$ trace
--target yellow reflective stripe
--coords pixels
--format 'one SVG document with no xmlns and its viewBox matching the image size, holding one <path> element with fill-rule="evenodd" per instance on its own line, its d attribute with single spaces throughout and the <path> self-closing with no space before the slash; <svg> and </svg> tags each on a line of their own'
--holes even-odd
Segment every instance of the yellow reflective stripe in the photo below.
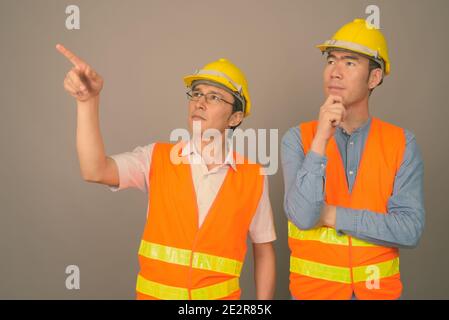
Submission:
<svg viewBox="0 0 449 320">
<path fill-rule="evenodd" d="M 351 237 L 352 241 L 352 246 L 363 247 L 381 247 L 379 246 L 366 241 L 353 237 Z"/>
<path fill-rule="evenodd" d="M 190 266 L 191 250 L 176 248 L 149 242 L 142 240 L 139 250 L 139 254 L 145 257 L 169 263 L 186 266 Z M 197 269 L 208 270 L 231 275 L 236 276 L 240 275 L 243 263 L 237 260 L 212 255 L 198 252 L 193 253 L 192 267 Z"/>
<path fill-rule="evenodd" d="M 324 243 L 340 245 L 349 245 L 348 236 L 344 235 L 339 236 L 334 228 L 329 228 L 324 227 L 307 230 L 301 230 L 295 226 L 290 220 L 288 224 L 289 232 L 289 237 L 299 240 L 305 240 L 318 241 Z"/>
<path fill-rule="evenodd" d="M 192 266 L 194 268 L 205 270 L 209 270 L 236 276 L 239 276 L 242 268 L 242 263 L 239 261 L 227 258 L 211 255 L 202 253 L 194 252 Z"/>
<path fill-rule="evenodd" d="M 324 227 L 307 230 L 302 230 L 298 228 L 290 221 L 288 223 L 288 233 L 289 237 L 294 239 L 301 240 L 318 241 L 322 243 L 340 245 L 349 245 L 349 237 L 346 235 L 339 235 L 335 229 L 331 228 Z M 352 237 L 352 246 L 369 247 L 377 247 L 377 245 Z"/>
<path fill-rule="evenodd" d="M 189 296 L 188 289 L 184 288 L 170 286 L 148 280 L 139 275 L 137 281 L 136 291 L 159 299 L 168 300 L 188 300 Z M 235 278 L 213 285 L 191 290 L 191 298 L 195 300 L 211 300 L 223 298 L 228 296 L 234 292 L 240 289 L 239 284 L 239 278 Z"/>
<path fill-rule="evenodd" d="M 158 260 L 169 263 L 181 265 L 188 266 L 190 265 L 191 251 L 189 250 L 166 246 L 153 243 L 142 240 L 139 250 L 139 255 L 152 259 Z"/>
<path fill-rule="evenodd" d="M 331 281 L 343 283 L 351 283 L 351 276 L 349 268 L 328 265 L 310 261 L 298 258 L 291 256 L 290 261 L 290 271 L 302 275 L 314 278 Z"/>
<path fill-rule="evenodd" d="M 213 300 L 223 298 L 228 296 L 239 289 L 239 278 L 234 278 L 229 280 L 213 285 L 197 289 L 191 290 L 191 296 L 192 300 Z"/>
<path fill-rule="evenodd" d="M 399 273 L 399 258 L 394 258 L 394 259 L 379 263 L 370 265 L 362 266 L 357 267 L 353 268 L 353 272 L 354 282 L 364 282 L 369 279 L 373 280 L 376 279 L 380 279 L 392 276 Z"/>
<path fill-rule="evenodd" d="M 351 272 L 350 268 L 328 265 L 302 259 L 298 258 L 292 256 L 290 260 L 290 271 L 302 275 L 314 278 L 343 283 L 351 283 Z M 353 267 L 353 274 L 354 282 L 363 282 L 370 279 L 374 280 L 389 277 L 399 273 L 399 257 L 385 262 L 363 266 Z"/>
<path fill-rule="evenodd" d="M 136 290 L 141 293 L 160 299 L 169 300 L 188 300 L 189 298 L 188 290 L 184 288 L 169 286 L 148 280 L 139 275 L 137 281 Z"/>
</svg>

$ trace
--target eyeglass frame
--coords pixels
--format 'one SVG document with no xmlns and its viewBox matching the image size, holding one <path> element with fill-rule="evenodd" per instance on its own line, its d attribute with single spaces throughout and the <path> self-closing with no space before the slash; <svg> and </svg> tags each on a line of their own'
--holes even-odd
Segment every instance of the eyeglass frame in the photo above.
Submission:
<svg viewBox="0 0 449 320">
<path fill-rule="evenodd" d="M 218 98 L 220 102 L 224 102 L 231 105 L 232 106 L 234 106 L 234 103 L 229 102 L 222 98 L 218 95 L 216 93 L 210 92 L 205 94 L 200 91 L 196 91 L 191 89 L 190 90 L 186 92 L 187 98 L 191 101 L 199 101 L 203 96 L 205 99 L 206 103 L 211 104 L 207 96 L 213 95 L 217 97 Z M 194 92 L 198 92 L 201 96 L 197 97 L 195 97 L 191 94 Z"/>
</svg>

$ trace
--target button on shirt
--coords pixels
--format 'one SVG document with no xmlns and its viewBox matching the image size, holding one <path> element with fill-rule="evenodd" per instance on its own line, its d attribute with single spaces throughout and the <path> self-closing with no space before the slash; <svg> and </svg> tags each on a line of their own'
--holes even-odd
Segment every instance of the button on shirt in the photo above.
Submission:
<svg viewBox="0 0 449 320">
<path fill-rule="evenodd" d="M 194 188 L 197 198 L 199 226 L 201 226 L 226 176 L 228 170 L 237 170 L 232 153 L 228 152 L 225 162 L 209 171 L 199 152 L 195 148 L 194 144 L 189 141 L 182 149 L 182 156 L 187 156 L 190 164 Z M 129 188 L 137 188 L 143 192 L 148 193 L 149 183 L 149 177 L 148 173 L 151 166 L 151 157 L 154 147 L 154 143 L 144 146 L 138 146 L 131 152 L 127 152 L 110 156 L 117 164 L 119 175 L 119 186 L 109 186 L 111 191 L 117 191 Z M 274 241 L 276 237 L 271 204 L 269 199 L 268 184 L 267 176 L 265 176 L 263 191 L 257 209 L 250 226 L 249 231 L 249 235 L 253 243 L 262 243 Z"/>
<path fill-rule="evenodd" d="M 380 214 L 366 210 L 357 210 L 349 208 L 337 207 L 336 222 L 335 228 L 338 232 L 348 234 L 375 244 L 393 247 L 415 247 L 419 240 L 424 226 L 425 216 L 423 201 L 423 164 L 421 155 L 414 136 L 411 132 L 405 129 L 406 146 L 402 163 L 395 178 L 393 192 L 387 204 L 388 214 Z M 319 218 L 321 209 L 324 203 L 325 177 L 327 158 L 310 150 L 305 156 L 299 126 L 289 129 L 282 139 L 281 153 L 285 186 L 284 209 L 289 219 L 301 229 L 310 229 L 316 224 Z M 350 135 L 338 126 L 334 135 L 343 163 L 350 193 L 352 191 L 371 124 L 371 117 L 365 124 Z"/>
</svg>

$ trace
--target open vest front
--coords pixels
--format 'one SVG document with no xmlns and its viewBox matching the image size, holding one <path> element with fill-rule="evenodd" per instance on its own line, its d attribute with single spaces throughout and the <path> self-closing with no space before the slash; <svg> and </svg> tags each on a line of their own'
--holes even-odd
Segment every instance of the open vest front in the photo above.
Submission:
<svg viewBox="0 0 449 320">
<path fill-rule="evenodd" d="M 169 155 L 177 145 L 158 143 L 154 147 L 149 176 L 149 205 L 147 219 L 139 251 L 140 272 L 138 276 L 136 290 L 138 299 L 166 299 L 170 300 L 207 299 L 240 299 L 239 278 L 246 252 L 246 240 L 250 224 L 255 213 L 263 190 L 263 176 L 259 173 L 260 165 L 247 163 L 236 163 L 237 171 L 229 168 L 223 183 L 201 227 L 198 226 L 198 210 L 190 165 L 186 163 L 173 164 Z"/>
<path fill-rule="evenodd" d="M 343 234 L 337 233 L 335 229 L 324 227 L 307 230 L 300 230 L 290 220 L 288 224 L 289 246 L 291 251 L 290 264 L 290 292 L 297 299 L 350 299 L 354 293 L 358 299 L 398 299 L 402 291 L 399 268 L 399 253 L 397 248 L 380 246 Z M 372 122 L 358 170 L 353 190 L 349 193 L 344 165 L 334 137 L 330 139 L 326 151 L 327 161 L 325 184 L 325 203 L 346 208 L 370 210 L 379 214 L 387 214 L 388 201 L 393 192 L 395 177 L 401 165 L 405 148 L 405 135 L 402 129 L 372 117 Z M 305 155 L 309 152 L 311 144 L 317 129 L 317 121 L 300 124 L 301 136 Z"/>
</svg>

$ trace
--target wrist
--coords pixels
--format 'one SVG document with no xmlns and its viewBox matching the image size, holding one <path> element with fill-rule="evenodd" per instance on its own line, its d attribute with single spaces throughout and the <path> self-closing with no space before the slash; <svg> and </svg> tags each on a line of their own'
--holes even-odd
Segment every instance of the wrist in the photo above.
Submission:
<svg viewBox="0 0 449 320">
<path fill-rule="evenodd" d="M 333 228 L 335 228 L 336 222 L 336 206 L 330 205 L 325 204 L 322 210 L 320 220 L 322 225 Z"/>
<path fill-rule="evenodd" d="M 325 155 L 325 152 L 327 144 L 329 140 L 329 139 L 316 135 L 312 141 L 311 146 L 311 150 L 323 156 Z"/>
<path fill-rule="evenodd" d="M 77 106 L 81 108 L 86 107 L 91 107 L 99 104 L 99 95 L 95 95 L 97 96 L 93 96 L 88 99 L 83 101 L 79 100 L 77 100 Z"/>
</svg>

